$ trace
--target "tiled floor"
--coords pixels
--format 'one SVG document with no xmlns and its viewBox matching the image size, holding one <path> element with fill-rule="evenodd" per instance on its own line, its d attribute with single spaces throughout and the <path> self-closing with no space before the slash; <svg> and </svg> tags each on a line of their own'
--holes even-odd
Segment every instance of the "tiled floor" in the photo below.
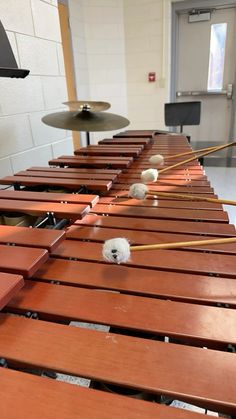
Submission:
<svg viewBox="0 0 236 419">
<path fill-rule="evenodd" d="M 232 200 L 236 200 L 236 168 L 218 167 L 205 167 L 205 171 L 209 181 L 211 182 L 211 184 L 219 198 Z M 228 212 L 230 222 L 236 226 L 236 206 L 230 206 L 226 205 L 228 206 L 224 206 L 224 210 Z"/>
</svg>

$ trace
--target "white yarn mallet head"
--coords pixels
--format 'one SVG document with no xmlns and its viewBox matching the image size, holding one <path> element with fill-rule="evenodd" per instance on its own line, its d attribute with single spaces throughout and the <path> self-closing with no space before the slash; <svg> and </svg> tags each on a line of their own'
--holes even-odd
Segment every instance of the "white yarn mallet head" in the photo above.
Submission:
<svg viewBox="0 0 236 419">
<path fill-rule="evenodd" d="M 103 246 L 103 252 L 102 250 L 103 257 L 106 261 L 119 264 L 124 263 L 128 261 L 130 256 L 130 245 L 127 239 L 123 238 L 116 238 L 112 239 L 106 240 Z"/>
<path fill-rule="evenodd" d="M 142 171 L 141 176 L 141 181 L 145 183 L 156 182 L 158 177 L 158 171 L 159 170 L 150 168 L 151 169 L 149 169 Z"/>
<path fill-rule="evenodd" d="M 149 162 L 152 164 L 159 165 L 163 165 L 164 163 L 164 157 L 161 155 L 154 155 L 149 158 Z"/>
<path fill-rule="evenodd" d="M 236 236 L 228 238 L 221 238 L 213 239 L 188 241 L 182 242 L 177 242 L 163 243 L 144 245 L 134 246 L 130 246 L 128 240 L 124 238 L 116 238 L 108 240 L 104 243 L 103 250 L 103 256 L 105 260 L 115 263 L 119 264 L 128 262 L 130 255 L 131 251 L 151 250 L 164 249 L 176 249 L 186 247 L 198 246 L 218 244 L 229 243 L 236 243 Z"/>
<path fill-rule="evenodd" d="M 148 188 L 145 184 L 141 183 L 135 183 L 130 186 L 129 193 L 129 197 L 136 199 L 142 200 L 145 199 L 146 195 L 148 192 Z"/>
</svg>

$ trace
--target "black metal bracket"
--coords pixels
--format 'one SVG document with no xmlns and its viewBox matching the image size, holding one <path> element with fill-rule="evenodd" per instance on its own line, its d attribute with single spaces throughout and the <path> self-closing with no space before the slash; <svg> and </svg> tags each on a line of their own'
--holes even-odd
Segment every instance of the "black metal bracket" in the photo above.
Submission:
<svg viewBox="0 0 236 419">
<path fill-rule="evenodd" d="M 90 133 L 88 132 L 86 132 L 86 138 L 87 146 L 90 145 Z"/>
<path fill-rule="evenodd" d="M 67 219 L 60 219 L 58 222 L 57 220 L 54 214 L 55 213 L 50 213 L 48 212 L 46 216 L 39 217 L 33 226 L 33 228 L 45 228 L 45 227 L 49 229 L 62 229 L 67 225 L 69 224 L 69 220 Z"/>
<path fill-rule="evenodd" d="M 32 226 L 35 228 L 39 228 L 46 227 L 44 226 L 48 223 L 53 226 L 55 226 L 57 222 L 53 212 L 48 212 L 47 211 L 46 216 L 39 217 L 38 221 Z"/>
<path fill-rule="evenodd" d="M 79 189 L 75 192 L 74 193 L 74 194 L 87 193 L 88 191 L 86 186 L 84 185 L 83 185 L 79 188 L 81 189 Z"/>
<path fill-rule="evenodd" d="M 19 183 L 15 183 L 12 185 L 14 188 L 14 190 L 21 190 L 21 185 Z"/>
<path fill-rule="evenodd" d="M 43 217 L 39 217 L 32 227 L 35 228 L 44 228 L 48 220 L 48 216 L 41 216 Z"/>
<path fill-rule="evenodd" d="M 57 224 L 47 227 L 50 229 L 56 229 L 60 230 L 67 226 L 70 223 L 68 219 L 62 219 L 57 222 L 55 223 Z"/>
</svg>

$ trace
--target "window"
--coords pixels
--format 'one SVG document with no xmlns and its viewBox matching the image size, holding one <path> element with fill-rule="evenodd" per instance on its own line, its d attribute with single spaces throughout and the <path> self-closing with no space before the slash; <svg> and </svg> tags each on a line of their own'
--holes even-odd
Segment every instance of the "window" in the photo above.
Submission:
<svg viewBox="0 0 236 419">
<path fill-rule="evenodd" d="M 216 90 L 221 90 L 223 87 L 224 62 L 225 54 L 225 50 L 227 27 L 227 23 L 220 23 L 211 25 L 210 51 L 209 58 L 208 81 L 207 91 Z"/>
</svg>

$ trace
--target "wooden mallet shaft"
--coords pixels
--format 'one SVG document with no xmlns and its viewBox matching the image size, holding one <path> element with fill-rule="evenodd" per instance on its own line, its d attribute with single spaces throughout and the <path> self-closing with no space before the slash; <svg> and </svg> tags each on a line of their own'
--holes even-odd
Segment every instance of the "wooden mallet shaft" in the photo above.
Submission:
<svg viewBox="0 0 236 419">
<path fill-rule="evenodd" d="M 196 157 L 197 156 L 195 156 L 181 162 L 179 162 L 166 168 L 159 170 L 159 174 L 163 173 L 178 167 L 186 163 L 188 163 L 196 159 Z M 206 151 L 208 152 L 200 153 L 197 157 L 198 158 L 200 158 L 210 154 L 216 151 L 225 149 L 236 144 L 236 142 L 232 142 L 225 145 L 217 147 L 212 150 Z"/>
<path fill-rule="evenodd" d="M 184 199 L 184 200 L 199 201 L 215 203 L 229 205 L 236 206 L 236 201 L 221 199 L 210 198 L 198 196 L 196 195 L 189 195 L 173 193 L 166 192 L 148 191 L 148 194 L 158 196 L 168 197 Z"/>
<path fill-rule="evenodd" d="M 223 238 L 215 239 L 201 240 L 191 241 L 181 242 L 165 243 L 148 245 L 132 246 L 130 247 L 130 251 L 152 250 L 163 249 L 178 249 L 178 248 L 195 246 L 212 245 L 223 244 L 236 243 L 236 237 L 233 237 L 229 238 Z"/>
<path fill-rule="evenodd" d="M 201 152 L 204 152 L 209 150 L 213 150 L 217 148 L 218 147 L 220 146 L 211 146 L 213 147 L 209 147 L 196 150 L 192 150 L 187 152 L 177 154 L 166 156 L 165 155 L 165 160 L 168 159 L 173 159 L 178 157 L 182 157 L 188 155 L 197 154 Z"/>
</svg>

